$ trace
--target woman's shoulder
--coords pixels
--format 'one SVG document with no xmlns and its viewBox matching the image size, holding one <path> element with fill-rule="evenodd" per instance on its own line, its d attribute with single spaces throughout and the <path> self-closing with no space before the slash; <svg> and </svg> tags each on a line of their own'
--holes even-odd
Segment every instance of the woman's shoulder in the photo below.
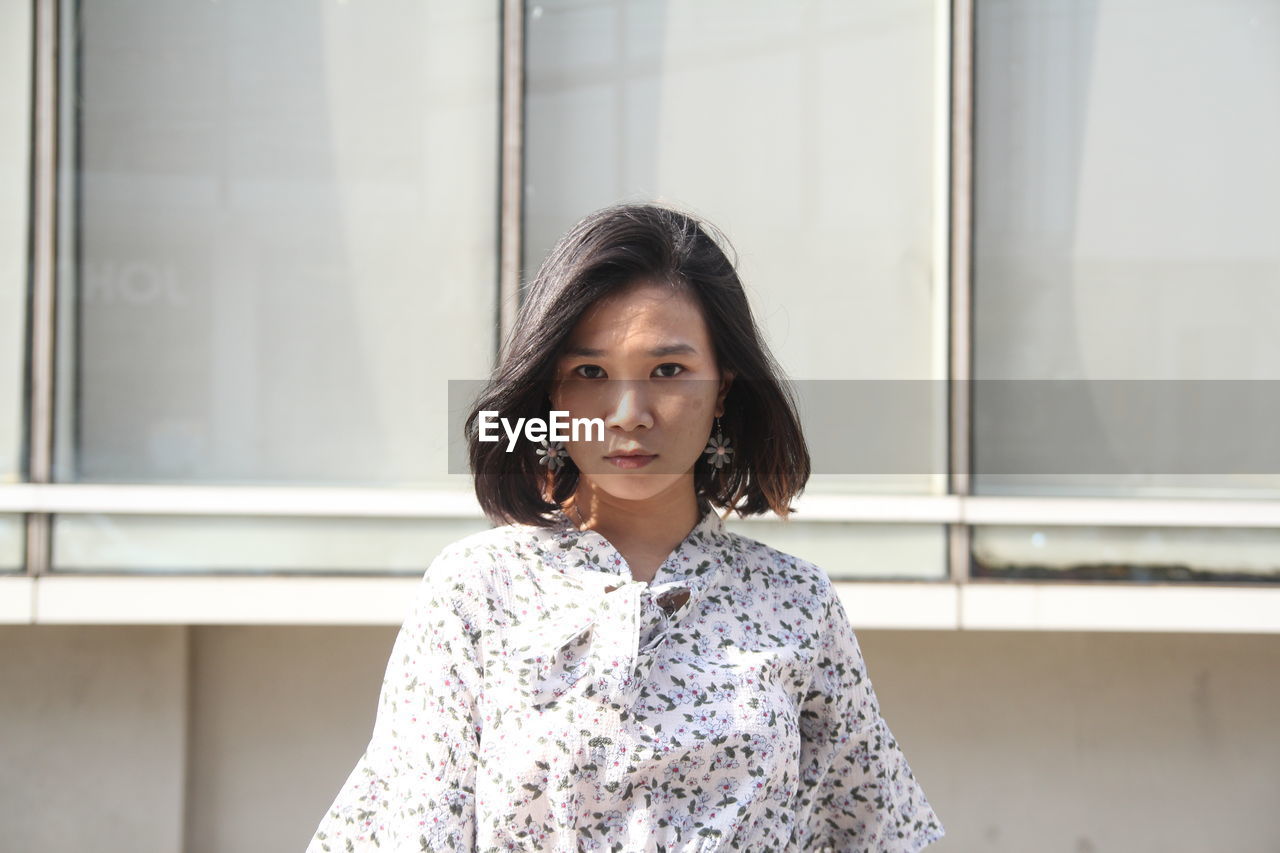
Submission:
<svg viewBox="0 0 1280 853">
<path fill-rule="evenodd" d="M 495 570 L 520 562 L 535 560 L 554 550 L 558 541 L 556 528 L 517 524 L 503 524 L 474 532 L 445 545 L 433 560 L 428 572 L 438 578 L 466 576 L 470 577 L 491 575 Z"/>
<path fill-rule="evenodd" d="M 471 533 L 452 542 L 442 549 L 440 557 L 454 561 L 463 561 L 510 556 L 538 550 L 554 539 L 558 530 L 555 526 L 542 527 L 522 524 L 502 524 Z"/>
<path fill-rule="evenodd" d="M 737 531 L 726 531 L 726 536 L 731 538 L 735 546 L 733 550 L 742 564 L 745 575 L 757 581 L 766 580 L 771 583 L 788 587 L 822 597 L 834 589 L 827 570 L 815 563 Z M 771 522 L 759 522 L 766 525 Z"/>
<path fill-rule="evenodd" d="M 503 597 L 504 579 L 509 573 L 512 561 L 526 559 L 531 553 L 536 542 L 541 538 L 536 529 L 517 525 L 500 525 L 470 533 L 443 546 L 430 561 L 422 577 L 421 596 L 473 617 L 490 614 Z"/>
</svg>

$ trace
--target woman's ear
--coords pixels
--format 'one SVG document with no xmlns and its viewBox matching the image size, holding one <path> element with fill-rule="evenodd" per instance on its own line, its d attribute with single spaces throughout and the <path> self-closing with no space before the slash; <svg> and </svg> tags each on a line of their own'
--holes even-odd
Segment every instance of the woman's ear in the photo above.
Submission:
<svg viewBox="0 0 1280 853">
<path fill-rule="evenodd" d="M 722 369 L 720 386 L 718 392 L 715 409 L 716 417 L 721 417 L 724 413 L 724 403 L 733 381 L 735 374 L 731 371 Z"/>
</svg>

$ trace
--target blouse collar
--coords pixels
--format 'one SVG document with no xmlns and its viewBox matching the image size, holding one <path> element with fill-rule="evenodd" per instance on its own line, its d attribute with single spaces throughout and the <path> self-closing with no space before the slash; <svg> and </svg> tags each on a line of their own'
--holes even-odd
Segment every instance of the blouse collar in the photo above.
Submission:
<svg viewBox="0 0 1280 853">
<path fill-rule="evenodd" d="M 588 657 L 595 662 L 590 671 L 609 672 L 605 657 L 617 666 L 618 655 L 632 660 L 632 666 L 623 667 L 629 675 L 618 684 L 599 686 L 601 700 L 631 703 L 674 627 L 699 609 L 724 572 L 734 569 L 740 548 L 711 506 L 665 559 L 649 582 L 632 579 L 630 567 L 612 543 L 594 530 L 580 530 L 563 511 L 554 512 L 535 549 L 544 565 L 551 566 L 564 590 L 572 590 L 570 598 L 531 628 L 532 638 L 516 645 L 536 655 L 539 648 L 553 661 L 568 661 L 583 637 L 589 637 Z M 610 625 L 607 631 L 594 631 L 598 625 Z"/>
<path fill-rule="evenodd" d="M 727 538 L 725 527 L 715 508 L 711 507 L 701 517 L 697 523 L 657 569 L 654 578 L 647 584 L 652 588 L 678 582 L 682 585 L 701 586 L 696 582 L 709 572 L 710 564 L 719 563 Z M 632 580 L 629 567 L 622 556 L 609 540 L 593 529 L 580 530 L 571 518 L 562 510 L 552 512 L 552 530 L 560 548 L 581 558 L 588 568 L 613 573 L 627 581 Z"/>
<path fill-rule="evenodd" d="M 593 530 L 580 530 L 562 510 L 551 514 L 548 525 L 538 529 L 533 551 L 551 575 L 540 578 L 539 587 L 553 604 L 542 619 L 532 621 L 511 645 L 533 668 L 528 687 L 535 695 L 534 705 L 545 706 L 587 683 L 599 701 L 631 706 L 675 626 L 702 607 L 703 599 L 716 587 L 719 576 L 736 562 L 736 539 L 725 530 L 721 519 L 711 507 L 668 556 L 649 583 L 634 580 L 624 558 L 604 536 Z M 569 669 L 592 678 L 560 678 Z M 586 656 L 589 665 L 575 667 L 571 662 Z M 619 668 L 622 659 L 631 662 Z"/>
</svg>

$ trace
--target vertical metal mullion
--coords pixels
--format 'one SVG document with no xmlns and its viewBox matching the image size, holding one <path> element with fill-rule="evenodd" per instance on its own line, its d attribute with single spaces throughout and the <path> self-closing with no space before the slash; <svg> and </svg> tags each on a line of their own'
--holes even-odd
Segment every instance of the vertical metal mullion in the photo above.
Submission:
<svg viewBox="0 0 1280 853">
<path fill-rule="evenodd" d="M 950 352 L 949 365 L 950 408 L 949 427 L 950 441 L 948 493 L 963 496 L 971 494 L 972 380 L 972 225 L 973 211 L 972 168 L 973 162 L 974 0 L 951 0 L 950 75 L 951 79 L 950 140 L 950 224 L 949 257 Z M 949 573 L 951 581 L 963 583 L 969 579 L 971 527 L 964 522 L 949 527 Z"/>
<path fill-rule="evenodd" d="M 47 483 L 51 481 L 52 461 L 55 351 L 57 214 L 58 78 L 58 0 L 37 0 L 34 7 L 34 24 L 30 225 L 30 301 L 28 323 L 28 480 L 34 483 Z M 40 575 L 49 571 L 51 516 L 46 513 L 31 513 L 26 516 L 26 566 L 28 575 Z"/>
<path fill-rule="evenodd" d="M 514 324 L 518 308 L 522 254 L 524 90 L 524 0 L 502 0 L 501 170 L 500 193 L 500 251 L 498 321 L 498 358 L 502 358 L 502 349 Z"/>
</svg>

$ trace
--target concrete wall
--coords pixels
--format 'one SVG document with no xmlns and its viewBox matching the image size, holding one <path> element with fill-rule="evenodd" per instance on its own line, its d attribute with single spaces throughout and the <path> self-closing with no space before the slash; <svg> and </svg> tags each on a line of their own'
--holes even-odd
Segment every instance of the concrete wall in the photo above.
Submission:
<svg viewBox="0 0 1280 853">
<path fill-rule="evenodd" d="M 882 709 L 949 832 L 937 851 L 1006 851 L 1013 853 L 1178 852 L 1276 853 L 1280 842 L 1280 677 L 1280 636 L 1111 633 L 860 632 L 870 674 L 882 701 Z"/>
<path fill-rule="evenodd" d="M 885 715 L 950 834 L 930 850 L 1089 853 L 1093 851 L 1280 851 L 1280 636 L 861 631 L 859 636 Z M 301 850 L 365 746 L 372 726 L 377 691 L 396 631 L 386 628 L 164 627 L 0 627 L 0 850 L 255 853 Z"/>
<path fill-rule="evenodd" d="M 325 811 L 369 742 L 378 693 L 396 631 L 383 628 L 192 628 L 192 719 L 189 760 L 187 853 L 233 853 L 303 851 Z"/>
<path fill-rule="evenodd" d="M 22 853 L 49 851 L 133 851 L 137 853 L 170 853 L 181 848 L 184 816 L 183 791 L 187 721 L 187 631 L 176 627 L 67 628 L 54 626 L 0 626 L 0 825 L 0 850 Z"/>
</svg>

